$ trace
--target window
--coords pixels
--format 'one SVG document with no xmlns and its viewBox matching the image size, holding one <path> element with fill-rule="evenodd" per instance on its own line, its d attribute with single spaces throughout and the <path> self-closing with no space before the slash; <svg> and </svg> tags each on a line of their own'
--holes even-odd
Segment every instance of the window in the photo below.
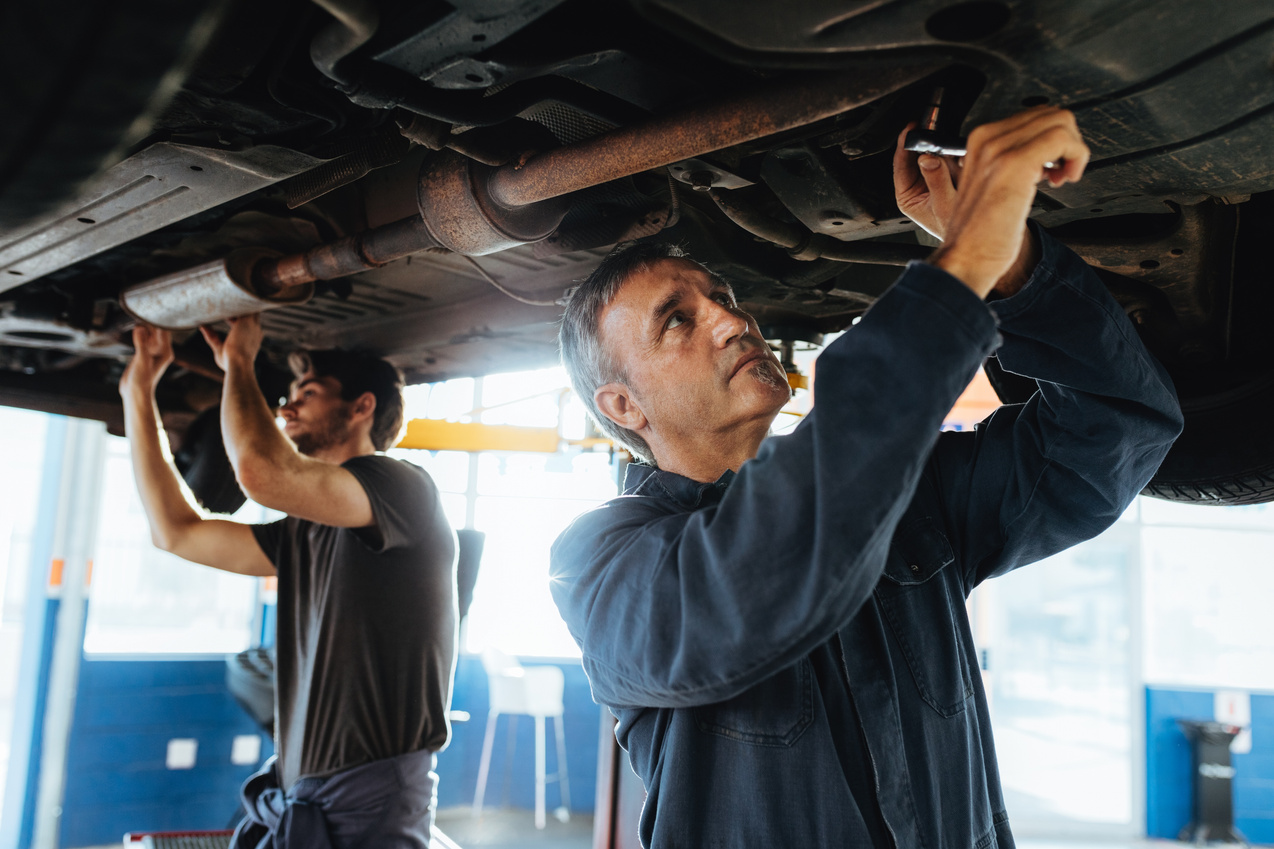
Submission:
<svg viewBox="0 0 1274 849">
<path fill-rule="evenodd" d="M 1138 556 L 1136 523 L 1120 522 L 1100 536 L 1047 559 L 981 584 L 974 593 L 975 636 L 988 668 L 984 672 L 1006 804 L 1022 833 L 1047 834 L 1112 831 L 1133 828 L 1133 674 L 1136 650 L 1131 629 L 1135 600 L 1130 593 Z"/>
<path fill-rule="evenodd" d="M 579 651 L 561 619 L 548 588 L 549 552 L 552 543 L 576 516 L 617 494 L 610 452 L 567 446 L 553 454 L 488 452 L 472 455 L 455 452 L 396 451 L 392 453 L 426 468 L 442 491 L 444 507 L 455 528 L 473 527 L 486 535 L 483 556 L 461 648 L 476 653 L 489 645 L 522 656 L 579 657 Z M 583 437 L 586 425 L 584 408 L 566 396 L 567 379 L 560 368 L 451 381 L 409 389 L 407 416 L 538 427 L 559 427 L 566 438 Z"/>
<path fill-rule="evenodd" d="M 1274 631 L 1268 624 L 1269 599 L 1274 598 L 1274 572 L 1268 563 L 1274 547 L 1274 504 L 1220 508 L 1142 499 L 1144 584 L 1145 679 L 1152 684 L 1172 686 L 1274 690 Z"/>
<path fill-rule="evenodd" d="M 149 528 L 133 479 L 128 442 L 123 438 L 109 436 L 104 474 L 102 502 L 84 645 L 88 654 L 185 653 L 231 653 L 243 650 L 254 642 L 260 579 L 232 574 L 188 562 L 158 549 L 151 542 Z M 270 521 L 267 510 L 249 501 L 233 518 L 247 522 Z"/>
</svg>

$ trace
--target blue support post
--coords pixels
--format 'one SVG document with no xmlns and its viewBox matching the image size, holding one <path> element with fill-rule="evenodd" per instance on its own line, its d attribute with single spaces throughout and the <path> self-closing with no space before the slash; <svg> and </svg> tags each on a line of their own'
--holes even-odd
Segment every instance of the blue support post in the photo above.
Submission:
<svg viewBox="0 0 1274 849">
<path fill-rule="evenodd" d="M 63 417 L 49 417 L 35 529 L 33 534 L 24 615 L 23 638 L 15 700 L 10 752 L 0 824 L 0 849 L 26 849 L 32 839 L 48 678 L 53 654 L 53 638 L 59 603 L 48 591 L 69 421 Z"/>
<path fill-rule="evenodd" d="M 24 630 L 4 818 L 3 849 L 57 849 L 66 774 L 66 764 L 82 650 L 87 599 L 86 580 L 96 536 L 104 467 L 105 429 L 101 422 L 58 418 L 50 424 L 28 582 L 27 615 Z"/>
</svg>

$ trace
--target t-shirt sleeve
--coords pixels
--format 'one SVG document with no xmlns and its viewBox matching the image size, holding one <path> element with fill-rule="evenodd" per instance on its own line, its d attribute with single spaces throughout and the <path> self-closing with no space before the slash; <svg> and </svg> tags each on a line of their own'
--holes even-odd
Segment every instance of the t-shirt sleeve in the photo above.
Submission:
<svg viewBox="0 0 1274 849">
<path fill-rule="evenodd" d="M 424 470 L 410 463 L 381 455 L 364 455 L 347 460 L 342 466 L 358 479 L 369 499 L 377 530 L 377 534 L 359 534 L 360 538 L 373 550 L 379 552 L 414 543 L 419 540 L 424 529 L 434 527 L 431 522 L 425 521 L 435 507 L 437 496 L 436 487 Z"/>
<path fill-rule="evenodd" d="M 257 524 L 251 525 L 252 532 L 262 550 L 270 561 L 274 564 L 277 570 L 282 559 L 280 555 L 281 547 L 286 534 L 285 524 L 287 520 L 283 518 L 271 523 Z"/>
</svg>

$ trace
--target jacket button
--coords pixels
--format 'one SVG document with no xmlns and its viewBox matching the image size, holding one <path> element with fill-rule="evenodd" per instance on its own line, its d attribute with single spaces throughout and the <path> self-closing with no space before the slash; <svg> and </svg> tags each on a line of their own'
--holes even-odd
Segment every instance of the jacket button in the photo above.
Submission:
<svg viewBox="0 0 1274 849">
<path fill-rule="evenodd" d="M 920 572 L 920 568 L 917 564 L 913 564 L 909 566 L 911 570 L 912 571 L 916 573 Z"/>
</svg>

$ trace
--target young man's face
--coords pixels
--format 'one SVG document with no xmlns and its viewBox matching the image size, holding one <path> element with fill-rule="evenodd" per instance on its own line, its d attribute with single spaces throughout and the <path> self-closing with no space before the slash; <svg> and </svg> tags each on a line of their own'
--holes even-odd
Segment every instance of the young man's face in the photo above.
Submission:
<svg viewBox="0 0 1274 849">
<path fill-rule="evenodd" d="M 279 409 L 278 414 L 284 421 L 284 432 L 294 443 L 300 453 L 310 456 L 334 445 L 340 444 L 351 436 L 352 403 L 342 400 L 340 382 L 331 376 L 315 377 L 313 372 L 307 372 L 292 383 L 288 403 Z"/>
<path fill-rule="evenodd" d="M 655 432 L 656 440 L 668 444 L 687 435 L 703 436 L 764 419 L 767 425 L 792 395 L 785 374 L 751 316 L 739 309 L 728 286 L 691 260 L 664 259 L 631 276 L 600 316 L 599 331 L 602 342 L 626 378 L 625 384 Z"/>
</svg>

